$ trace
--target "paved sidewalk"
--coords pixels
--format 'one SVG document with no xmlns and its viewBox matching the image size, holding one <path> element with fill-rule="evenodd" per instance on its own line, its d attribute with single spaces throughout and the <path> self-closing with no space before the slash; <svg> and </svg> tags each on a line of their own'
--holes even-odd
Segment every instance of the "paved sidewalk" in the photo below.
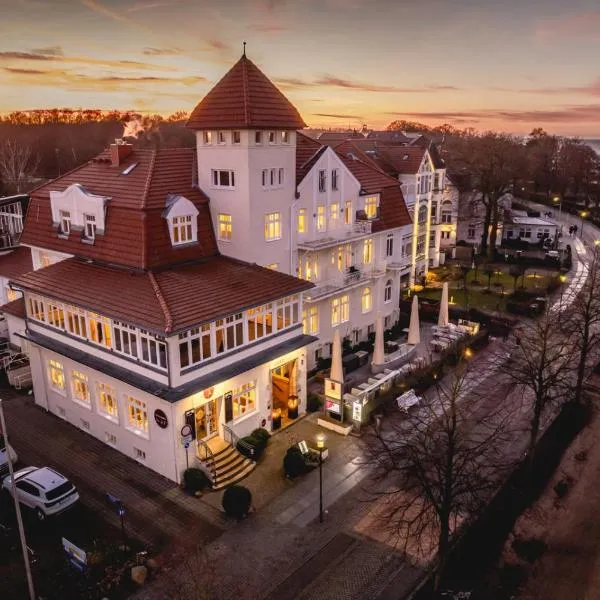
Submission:
<svg viewBox="0 0 600 600">
<path fill-rule="evenodd" d="M 122 500 L 127 509 L 126 526 L 129 533 L 159 551 L 175 541 L 210 541 L 219 536 L 227 525 L 220 512 L 181 491 L 175 484 L 52 414 L 35 405 L 33 398 L 10 389 L 3 389 L 4 408 L 11 445 L 18 451 L 20 461 L 26 465 L 51 466 L 71 479 L 79 490 L 82 502 L 100 514 L 109 522 L 118 527 L 119 521 L 113 510 L 107 504 L 104 494 L 108 492 Z"/>
</svg>

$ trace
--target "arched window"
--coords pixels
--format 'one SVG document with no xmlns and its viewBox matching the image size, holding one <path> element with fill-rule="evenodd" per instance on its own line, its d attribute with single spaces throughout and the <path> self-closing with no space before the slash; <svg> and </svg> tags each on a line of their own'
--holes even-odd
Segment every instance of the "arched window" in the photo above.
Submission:
<svg viewBox="0 0 600 600">
<path fill-rule="evenodd" d="M 418 216 L 418 222 L 421 224 L 426 222 L 427 220 L 427 215 L 428 211 L 426 205 L 422 205 L 419 209 Z"/>
<path fill-rule="evenodd" d="M 384 302 L 387 303 L 391 301 L 392 299 L 392 284 L 393 286 L 392 280 L 388 280 L 385 285 L 384 292 Z"/>
<path fill-rule="evenodd" d="M 372 311 L 372 292 L 370 287 L 365 287 L 362 293 L 362 312 L 365 313 Z"/>
</svg>

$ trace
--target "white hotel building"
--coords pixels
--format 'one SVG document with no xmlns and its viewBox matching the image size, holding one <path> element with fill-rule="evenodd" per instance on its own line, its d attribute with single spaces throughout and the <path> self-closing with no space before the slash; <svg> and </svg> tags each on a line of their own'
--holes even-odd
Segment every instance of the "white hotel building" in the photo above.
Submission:
<svg viewBox="0 0 600 600">
<path fill-rule="evenodd" d="M 12 277 L 11 287 L 25 296 L 5 307 L 31 361 L 36 404 L 178 483 L 187 462 L 180 431 L 185 424 L 192 428 L 195 450 L 218 487 L 233 482 L 254 467 L 229 445 L 259 426 L 272 430 L 291 423 L 306 407 L 306 374 L 320 354 L 326 356 L 336 326 L 353 342 L 366 338 L 380 310 L 389 326 L 397 318 L 401 275 L 414 269 L 414 249 L 406 242 L 413 228 L 398 181 L 387 175 L 357 148 L 317 146 L 297 131 L 305 126 L 298 112 L 245 54 L 194 109 L 187 126 L 196 131 L 197 148 L 148 150 L 117 142 L 95 159 L 33 191 L 20 243 L 30 249 L 33 271 Z"/>
</svg>

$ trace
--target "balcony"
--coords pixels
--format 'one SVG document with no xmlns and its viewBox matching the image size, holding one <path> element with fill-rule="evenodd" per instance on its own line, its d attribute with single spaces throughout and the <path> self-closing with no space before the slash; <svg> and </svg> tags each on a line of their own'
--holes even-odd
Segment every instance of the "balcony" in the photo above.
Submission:
<svg viewBox="0 0 600 600">
<path fill-rule="evenodd" d="M 412 261 L 410 256 L 405 256 L 399 261 L 387 262 L 387 269 L 391 271 L 402 271 L 410 269 Z"/>
<path fill-rule="evenodd" d="M 345 226 L 336 230 L 328 232 L 329 236 L 308 241 L 298 240 L 297 246 L 299 250 L 312 251 L 319 250 L 362 239 L 371 235 L 372 231 L 372 221 L 358 221 L 353 223 L 351 228 Z"/>
<path fill-rule="evenodd" d="M 345 272 L 341 273 L 333 267 L 327 270 L 326 276 L 323 280 L 316 282 L 314 288 L 304 293 L 304 301 L 309 302 L 317 301 L 340 293 L 344 291 L 358 287 L 376 278 L 385 276 L 387 269 L 387 264 L 384 260 L 374 265 L 364 265 L 361 267 L 350 267 Z"/>
</svg>

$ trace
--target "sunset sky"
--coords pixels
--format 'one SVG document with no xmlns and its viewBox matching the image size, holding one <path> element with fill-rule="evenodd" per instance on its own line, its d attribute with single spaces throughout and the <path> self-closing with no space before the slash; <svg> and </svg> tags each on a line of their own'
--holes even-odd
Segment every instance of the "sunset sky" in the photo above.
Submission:
<svg viewBox="0 0 600 600">
<path fill-rule="evenodd" d="M 362 123 L 380 129 L 397 118 L 527 133 L 536 125 L 556 133 L 589 137 L 600 136 L 600 6 L 597 0 L 243 0 L 0 0 L 0 112 L 59 106 L 147 111 L 165 113 L 191 109 L 241 55 L 242 41 L 247 40 L 247 54 L 290 98 L 310 126 L 360 127 Z"/>
</svg>

